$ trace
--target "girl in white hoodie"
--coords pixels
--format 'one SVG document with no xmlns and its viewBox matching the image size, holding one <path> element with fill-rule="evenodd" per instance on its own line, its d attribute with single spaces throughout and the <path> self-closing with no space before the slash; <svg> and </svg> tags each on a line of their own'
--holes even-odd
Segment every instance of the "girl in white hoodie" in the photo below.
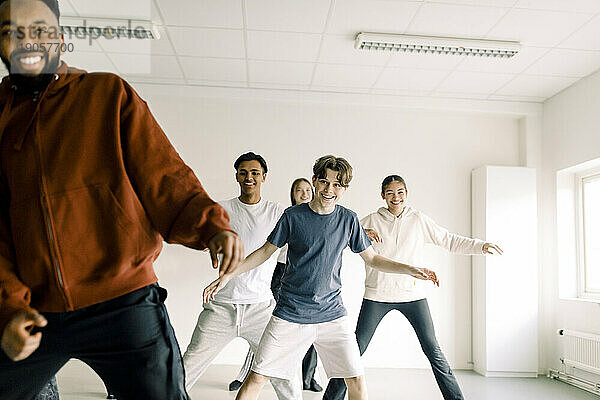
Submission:
<svg viewBox="0 0 600 400">
<path fill-rule="evenodd" d="M 356 335 L 361 355 L 365 352 L 378 325 L 384 316 L 392 310 L 397 310 L 404 314 L 414 328 L 424 353 L 429 360 L 438 385 L 445 400 L 465 399 L 445 357 L 438 344 L 423 286 L 427 282 L 421 282 L 407 275 L 391 274 L 379 271 L 366 265 L 365 293 L 356 328 Z M 414 265 L 422 265 L 422 256 L 425 243 L 433 243 L 454 253 L 467 254 L 493 254 L 492 250 L 501 255 L 502 251 L 497 245 L 451 233 L 438 225 L 428 216 L 404 204 L 407 196 L 406 182 L 399 175 L 390 175 L 383 180 L 381 196 L 387 202 L 387 208 L 381 207 L 378 211 L 367 216 L 360 221 L 373 242 L 373 246 L 377 253 L 391 259 Z M 342 379 L 331 379 L 322 400 L 342 400 L 346 392 L 346 387 Z"/>
</svg>

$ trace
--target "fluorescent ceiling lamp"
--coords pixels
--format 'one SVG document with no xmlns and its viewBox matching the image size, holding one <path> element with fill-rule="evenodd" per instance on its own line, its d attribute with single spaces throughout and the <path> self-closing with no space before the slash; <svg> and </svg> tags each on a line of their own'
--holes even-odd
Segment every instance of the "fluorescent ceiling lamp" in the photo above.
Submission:
<svg viewBox="0 0 600 400">
<path fill-rule="evenodd" d="M 160 39 L 159 30 L 155 23 L 149 20 L 123 19 L 113 19 L 93 17 L 79 17 L 65 16 L 60 18 L 60 24 L 63 34 L 76 37 L 80 36 L 97 38 L 102 37 L 113 39 Z"/>
<path fill-rule="evenodd" d="M 369 50 L 392 51 L 414 53 L 478 56 L 486 57 L 509 58 L 514 56 L 520 50 L 520 46 L 519 42 L 494 40 L 461 38 L 395 34 L 367 33 L 361 33 L 356 36 L 355 44 L 355 48 L 361 50 Z"/>
</svg>

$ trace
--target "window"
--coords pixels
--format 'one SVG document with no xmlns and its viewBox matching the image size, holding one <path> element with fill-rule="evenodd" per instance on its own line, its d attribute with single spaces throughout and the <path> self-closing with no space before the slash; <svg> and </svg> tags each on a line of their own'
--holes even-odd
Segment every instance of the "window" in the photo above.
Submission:
<svg viewBox="0 0 600 400">
<path fill-rule="evenodd" d="M 556 226 L 559 298 L 564 299 L 575 299 L 585 301 L 591 301 L 600 303 L 600 157 L 560 170 L 556 172 L 556 212 L 557 222 Z"/>
<path fill-rule="evenodd" d="M 578 237 L 580 259 L 579 257 L 580 296 L 585 297 L 600 298 L 600 173 L 586 175 L 580 175 L 580 220 L 579 239 Z"/>
</svg>

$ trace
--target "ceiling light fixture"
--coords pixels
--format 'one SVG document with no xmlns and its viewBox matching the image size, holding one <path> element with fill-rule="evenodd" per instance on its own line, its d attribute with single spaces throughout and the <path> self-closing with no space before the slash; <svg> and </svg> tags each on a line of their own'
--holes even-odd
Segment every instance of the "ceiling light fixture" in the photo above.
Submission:
<svg viewBox="0 0 600 400">
<path fill-rule="evenodd" d="M 517 54 L 521 47 L 518 41 L 513 41 L 478 39 L 413 35 L 372 33 L 366 32 L 362 32 L 356 35 L 355 44 L 355 48 L 361 50 L 378 50 L 382 51 L 433 54 L 478 56 L 485 57 L 510 58 Z"/>
</svg>

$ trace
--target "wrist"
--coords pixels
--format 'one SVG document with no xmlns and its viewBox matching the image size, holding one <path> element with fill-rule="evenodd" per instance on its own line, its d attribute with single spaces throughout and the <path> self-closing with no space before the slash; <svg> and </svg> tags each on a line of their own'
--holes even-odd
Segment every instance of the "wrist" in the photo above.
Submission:
<svg viewBox="0 0 600 400">
<path fill-rule="evenodd" d="M 217 239 L 223 235 L 224 234 L 237 234 L 232 230 L 219 228 L 219 230 L 215 230 L 207 235 L 209 238 L 206 243 L 209 243 Z"/>
</svg>

